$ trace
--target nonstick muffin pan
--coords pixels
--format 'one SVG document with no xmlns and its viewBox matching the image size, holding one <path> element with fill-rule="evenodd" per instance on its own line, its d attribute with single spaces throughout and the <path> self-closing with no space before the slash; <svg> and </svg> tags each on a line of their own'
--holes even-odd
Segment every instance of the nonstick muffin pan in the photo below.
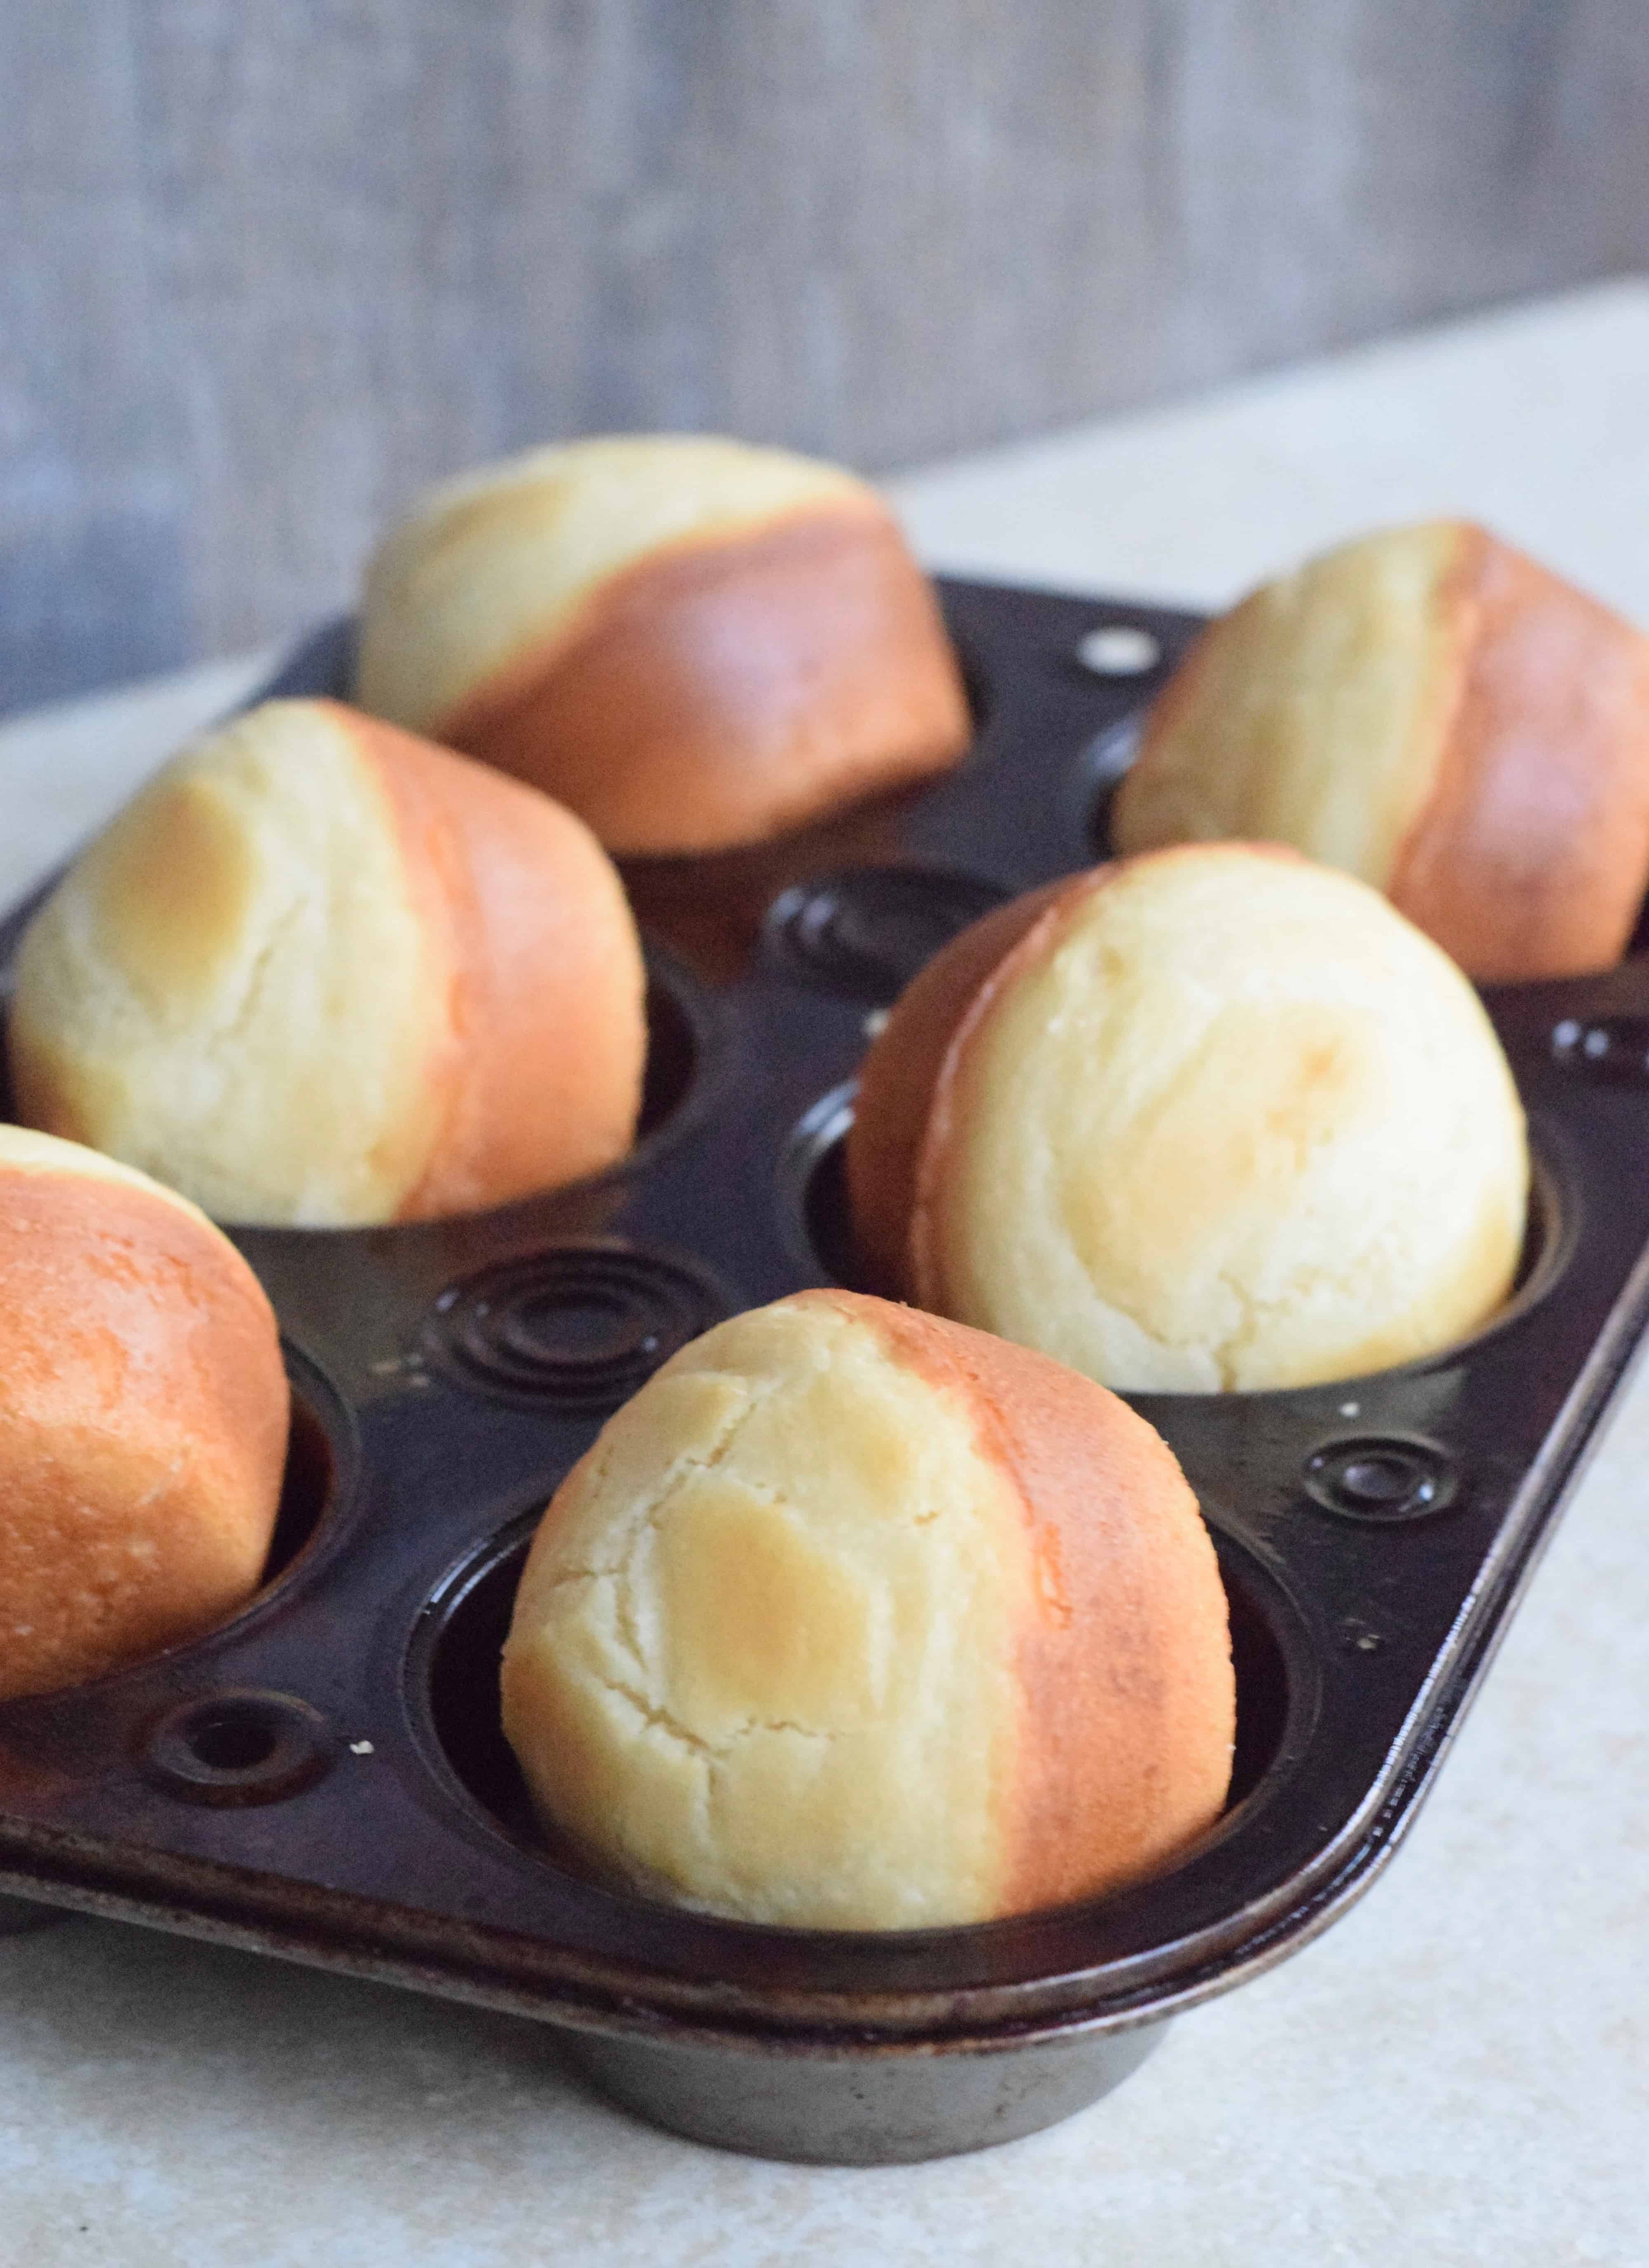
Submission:
<svg viewBox="0 0 1649 2268">
<path fill-rule="evenodd" d="M 225 1630 L 97 1683 L 0 1707 L 0 1891 L 157 1925 L 544 2019 L 598 2083 L 645 2116 L 712 2143 L 796 2159 L 891 2161 L 980 2146 L 1036 2129 L 1101 2095 L 1143 2058 L 1172 2014 L 1264 1969 L 1319 1931 L 1373 1878 L 1412 1819 L 1557 1516 L 1649 1314 L 1649 964 L 1489 996 L 1531 1118 L 1536 1195 L 1520 1284 L 1507 1308 L 1470 1342 L 1423 1362 L 1327 1388 L 1239 1395 L 1135 1397 L 1183 1462 L 1216 1535 L 1231 1602 L 1239 1680 L 1238 1769 L 1225 1818 L 1170 1874 L 1088 1904 L 972 1928 L 880 1935 L 795 1932 L 719 1921 L 614 1893 L 539 1833 L 498 1727 L 497 1657 L 527 1539 L 547 1497 L 610 1411 L 674 1349 L 723 1314 L 811 1282 L 849 1279 L 839 1169 L 854 1072 L 876 1013 L 946 937 L 1005 895 L 1103 853 L 1105 795 L 1130 754 L 1131 722 L 1196 627 L 1187 615 L 953 582 L 943 590 L 980 719 L 972 756 L 952 777 L 761 850 L 632 866 L 626 876 L 650 946 L 652 1042 L 644 1136 L 633 1157 L 603 1179 L 479 1217 L 359 1232 L 238 1232 L 281 1317 L 298 1410 L 284 1512 L 265 1588 Z M 335 625 L 297 655 L 277 690 L 344 691 L 350 633 Z M 14 952 L 20 917 L 0 932 L 0 967 Z"/>
</svg>

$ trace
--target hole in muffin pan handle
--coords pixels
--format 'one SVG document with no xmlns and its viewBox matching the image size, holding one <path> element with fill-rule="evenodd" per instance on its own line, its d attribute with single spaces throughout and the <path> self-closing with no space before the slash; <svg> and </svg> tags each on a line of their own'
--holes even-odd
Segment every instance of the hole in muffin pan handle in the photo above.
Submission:
<svg viewBox="0 0 1649 2268">
<path fill-rule="evenodd" d="M 232 1689 L 196 1697 L 174 1707 L 150 1726 L 141 1745 L 141 1764 L 146 1777 L 170 1793 L 206 1805 L 233 1807 L 278 1801 L 312 1785 L 329 1769 L 336 1747 L 327 1720 L 312 1705 L 292 1694 L 260 1689 Z"/>
</svg>

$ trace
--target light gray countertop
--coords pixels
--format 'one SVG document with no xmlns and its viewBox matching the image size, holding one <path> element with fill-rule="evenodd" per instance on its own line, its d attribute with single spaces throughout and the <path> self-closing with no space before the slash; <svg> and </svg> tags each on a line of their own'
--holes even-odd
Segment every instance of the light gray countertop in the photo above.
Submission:
<svg viewBox="0 0 1649 2268">
<path fill-rule="evenodd" d="M 646 2129 L 585 2092 L 534 2025 L 84 1918 L 0 1943 L 0 2262 L 127 2268 L 521 2263 L 1047 2262 L 1326 2268 L 1327 2264 L 1641 2264 L 1649 2255 L 1649 1395 L 1640 1375 L 1617 1411 L 1424 1813 L 1369 1897 L 1318 1941 L 1267 1977 L 1179 2020 L 1159 2053 L 1115 2095 L 1050 2132 L 978 2156 L 894 2170 L 802 2169 L 721 2155 Z M 1382 520 L 1460 510 L 1482 516 L 1638 617 L 1649 621 L 1649 288 L 1633 282 L 1258 382 L 1215 399 L 908 478 L 896 490 L 919 544 L 935 564 L 1060 585 L 1211 603 L 1313 546 Z M 256 682 L 260 656 L 0 726 L 0 899 L 13 897 L 181 736 Z"/>
</svg>

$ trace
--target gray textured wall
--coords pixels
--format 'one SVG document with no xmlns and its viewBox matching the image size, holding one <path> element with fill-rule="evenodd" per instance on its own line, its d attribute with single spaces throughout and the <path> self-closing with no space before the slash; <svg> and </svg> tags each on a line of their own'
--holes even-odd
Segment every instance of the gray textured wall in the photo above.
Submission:
<svg viewBox="0 0 1649 2268">
<path fill-rule="evenodd" d="M 534 438 L 621 426 L 714 427 L 817 448 L 876 470 L 1041 428 L 1453 311 L 1649 261 L 1649 6 L 1645 0 L 0 0 L 0 707 L 13 706 L 279 634 L 347 600 L 362 553 L 387 515 L 426 478 Z"/>
</svg>

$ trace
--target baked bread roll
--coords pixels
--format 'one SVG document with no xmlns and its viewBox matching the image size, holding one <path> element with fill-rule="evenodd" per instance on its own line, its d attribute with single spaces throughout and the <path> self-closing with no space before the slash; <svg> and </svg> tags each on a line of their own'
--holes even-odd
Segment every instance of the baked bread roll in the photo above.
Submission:
<svg viewBox="0 0 1649 2268">
<path fill-rule="evenodd" d="M 1224 1598 L 1212 1544 L 1172 1451 L 1117 1398 L 1039 1356 L 941 1321 L 850 1292 L 811 1290 L 723 1322 L 675 1356 L 610 1423 L 551 1501 L 529 1556 L 502 1662 L 503 1725 L 544 1818 L 631 1886 L 719 1914 L 799 1926 L 867 1930 L 972 1922 L 1090 1896 L 1168 1864 L 1218 1816 L 1229 1786 L 1236 1705 Z"/>
<path fill-rule="evenodd" d="M 1520 1260 L 1529 1179 L 1523 1116 L 1508 1066 L 1476 994 L 1453 963 L 1371 888 L 1277 847 L 1189 846 L 1100 867 L 1003 907 L 953 941 L 905 991 L 865 1063 L 845 1164 L 856 1243 L 868 1282 L 1031 1346 L 1125 1391 L 1184 1391 L 1290 1387 L 1352 1376 L 1433 1352 L 1473 1329 L 1505 1299 Z"/>
<path fill-rule="evenodd" d="M 19 1117 L 137 1164 L 223 1219 L 314 1226 L 430 1218 L 497 1204 L 607 1167 L 634 1137 L 645 1051 L 644 973 L 637 936 L 615 870 L 582 823 L 535 792 L 337 704 L 295 700 L 266 703 L 175 757 L 78 861 L 28 929 L 20 950 L 8 1044 Z"/>
<path fill-rule="evenodd" d="M 256 1587 L 272 1538 L 282 1483 L 290 1402 L 274 1316 L 255 1276 L 233 1247 L 194 1206 L 129 1167 L 77 1145 L 10 1124 L 0 1128 L 0 1700 L 54 1689 L 125 1664 L 205 1631 L 233 1611 Z"/>
<path fill-rule="evenodd" d="M 1371 882 L 1479 981 L 1564 976 L 1611 965 L 1625 949 L 1649 876 L 1649 640 L 1621 618 L 1476 526 L 1443 521 L 1366 537 L 1261 587 L 1202 633 L 1150 711 L 1139 757 L 1112 804 L 1112 841 L 1124 853 L 1193 839 L 1275 839 Z"/>
<path fill-rule="evenodd" d="M 971 730 L 961 681 L 931 589 L 876 490 L 837 467 L 714 437 L 647 436 L 591 439 L 531 452 L 437 488 L 386 542 L 368 567 L 360 630 L 358 696 L 366 709 L 480 757 L 543 788 L 583 816 L 610 850 L 630 854 L 699 852 L 765 839 L 857 799 L 942 771 L 962 755 Z"/>
</svg>

